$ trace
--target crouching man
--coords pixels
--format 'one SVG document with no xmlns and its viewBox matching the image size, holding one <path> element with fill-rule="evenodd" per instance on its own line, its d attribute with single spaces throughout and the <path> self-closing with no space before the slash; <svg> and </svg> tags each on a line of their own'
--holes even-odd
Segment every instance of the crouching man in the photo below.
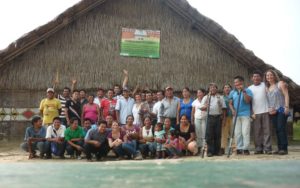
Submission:
<svg viewBox="0 0 300 188">
<path fill-rule="evenodd" d="M 47 150 L 46 157 L 48 158 L 52 158 L 52 154 L 56 155 L 54 156 L 58 156 L 62 159 L 64 159 L 65 146 L 64 137 L 64 133 L 66 129 L 67 128 L 63 125 L 61 125 L 61 121 L 59 117 L 55 117 L 53 120 L 53 124 L 50 126 L 48 126 L 46 136 L 46 144 Z"/>
<path fill-rule="evenodd" d="M 107 138 L 108 132 L 106 129 L 107 123 L 106 121 L 99 121 L 98 126 L 96 129 L 91 129 L 87 134 L 85 138 L 85 144 L 84 146 L 86 154 L 86 157 L 88 161 L 92 161 L 92 155 L 90 154 L 94 153 L 97 161 L 101 160 L 106 156 L 109 151 L 109 147 Z"/>
<path fill-rule="evenodd" d="M 40 153 L 40 158 L 44 158 L 44 156 L 46 152 L 46 146 L 45 141 L 46 131 L 45 127 L 42 126 L 42 118 L 38 116 L 34 116 L 31 121 L 32 125 L 26 129 L 24 141 L 20 146 L 24 151 L 29 152 L 29 159 L 36 158 L 37 158 L 36 151 L 37 149 Z"/>
<path fill-rule="evenodd" d="M 70 154 L 70 158 L 74 158 L 74 152 L 76 155 L 77 159 L 81 160 L 81 153 L 84 151 L 83 146 L 84 142 L 83 141 L 84 136 L 84 132 L 82 127 L 78 125 L 79 122 L 77 118 L 71 118 L 70 121 L 70 127 L 68 127 L 65 131 L 66 149 L 69 156 Z"/>
</svg>

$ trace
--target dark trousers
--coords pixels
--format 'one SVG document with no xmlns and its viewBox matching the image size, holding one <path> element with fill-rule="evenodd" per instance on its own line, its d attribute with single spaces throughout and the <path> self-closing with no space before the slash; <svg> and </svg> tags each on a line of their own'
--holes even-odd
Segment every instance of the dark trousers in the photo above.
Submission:
<svg viewBox="0 0 300 188">
<path fill-rule="evenodd" d="M 61 122 L 61 124 L 66 126 L 66 128 L 70 125 L 67 125 L 67 122 L 66 118 L 60 118 Z"/>
<path fill-rule="evenodd" d="M 285 114 L 277 112 L 277 114 L 271 116 L 273 126 L 274 126 L 276 132 L 277 140 L 278 150 L 282 150 L 287 151 L 288 144 L 287 133 L 286 127 L 287 123 L 287 116 Z"/>
<path fill-rule="evenodd" d="M 49 156 L 53 153 L 54 155 L 59 156 L 63 156 L 65 151 L 66 143 L 64 142 L 60 143 L 47 141 L 45 143 L 47 152 L 45 153 Z M 52 148 L 55 147 L 54 151 L 55 150 L 54 152 Z"/>
<path fill-rule="evenodd" d="M 78 151 L 75 147 L 71 146 L 67 141 L 66 146 L 66 150 L 69 156 L 70 155 L 74 155 L 75 152 L 76 154 L 76 156 L 80 156 L 81 155 L 81 151 Z M 82 147 L 83 147 L 84 143 L 83 141 L 76 141 L 78 142 L 73 142 L 74 144 L 79 145 Z"/>
<path fill-rule="evenodd" d="M 267 112 L 268 113 L 256 114 L 255 116 L 255 120 L 253 121 L 254 135 L 254 142 L 256 151 L 270 151 L 272 150 L 271 137 L 271 130 L 269 113 Z"/>
<path fill-rule="evenodd" d="M 90 154 L 94 153 L 98 159 L 102 157 L 105 157 L 108 153 L 110 149 L 108 143 L 108 142 L 106 139 L 105 142 L 101 143 L 100 147 L 95 147 L 94 145 L 90 144 L 86 144 L 84 145 L 86 156 L 87 159 L 91 159 L 92 157 L 92 155 Z"/>
<path fill-rule="evenodd" d="M 208 118 L 207 134 L 206 136 L 207 140 L 208 152 L 206 153 L 210 153 L 214 155 L 218 155 L 220 150 L 221 144 L 221 120 L 220 115 L 209 115 Z"/>
</svg>

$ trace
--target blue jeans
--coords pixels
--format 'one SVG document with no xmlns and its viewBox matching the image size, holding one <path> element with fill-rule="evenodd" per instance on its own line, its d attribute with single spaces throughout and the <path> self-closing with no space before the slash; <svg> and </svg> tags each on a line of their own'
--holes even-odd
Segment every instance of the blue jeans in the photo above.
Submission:
<svg viewBox="0 0 300 188">
<path fill-rule="evenodd" d="M 271 115 L 272 123 L 274 127 L 276 132 L 277 140 L 278 150 L 282 150 L 287 151 L 288 144 L 287 133 L 286 127 L 287 121 L 287 117 L 284 113 L 280 113 L 278 111 L 276 115 Z"/>
<path fill-rule="evenodd" d="M 49 155 L 50 157 L 51 153 L 52 153 L 57 156 L 62 156 L 64 155 L 66 143 L 65 142 L 59 143 L 47 141 L 46 140 L 45 145 L 47 153 L 47 155 Z M 55 147 L 56 151 L 53 151 L 52 148 Z"/>
<path fill-rule="evenodd" d="M 141 144 L 140 143 L 139 148 L 142 154 L 147 156 L 149 153 L 150 151 L 152 155 L 154 155 L 156 151 L 156 143 L 154 142 L 147 142 L 149 143 Z"/>
<path fill-rule="evenodd" d="M 41 154 L 43 154 L 47 152 L 47 148 L 45 142 L 41 141 L 42 142 L 33 142 L 31 146 L 32 150 L 32 152 L 36 153 L 35 152 L 35 150 L 39 150 Z M 25 150 L 23 151 L 29 152 L 28 143 L 29 142 L 25 142 L 20 145 L 21 149 Z"/>
<path fill-rule="evenodd" d="M 129 141 L 125 143 L 122 143 L 122 148 L 126 153 L 126 154 L 130 156 L 132 155 L 136 155 L 137 153 L 137 144 L 136 140 L 131 140 L 133 141 Z"/>
<path fill-rule="evenodd" d="M 250 117 L 248 116 L 238 116 L 237 119 L 235 128 L 234 133 L 235 141 L 238 150 L 249 150 L 250 142 Z"/>
<path fill-rule="evenodd" d="M 126 154 L 123 148 L 122 149 L 122 144 L 118 145 L 120 146 L 114 147 L 111 149 L 116 153 L 118 157 L 124 156 Z"/>
<path fill-rule="evenodd" d="M 76 156 L 80 156 L 81 155 L 81 151 L 78 151 L 75 147 L 71 146 L 67 141 L 66 144 L 66 150 L 69 156 L 70 155 L 74 155 L 74 152 L 76 152 Z M 83 148 L 84 142 L 82 141 L 76 141 L 78 142 L 73 142 L 74 144 L 79 145 Z"/>
</svg>

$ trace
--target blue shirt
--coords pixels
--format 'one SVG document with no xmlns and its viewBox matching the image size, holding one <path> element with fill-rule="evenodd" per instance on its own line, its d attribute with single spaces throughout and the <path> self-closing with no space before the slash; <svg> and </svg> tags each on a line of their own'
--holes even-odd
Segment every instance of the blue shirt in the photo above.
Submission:
<svg viewBox="0 0 300 188">
<path fill-rule="evenodd" d="M 245 102 L 244 97 L 244 96 L 241 92 L 240 95 L 241 93 L 240 102 L 238 113 L 237 116 L 250 116 L 251 113 L 250 108 L 250 102 L 249 104 Z M 238 102 L 239 95 L 237 90 L 233 90 L 230 92 L 229 99 L 233 101 L 233 105 L 235 110 L 237 110 Z M 247 88 L 245 90 L 247 95 L 251 97 L 252 99 L 253 95 L 253 94 L 251 90 Z"/>
<path fill-rule="evenodd" d="M 128 115 L 132 115 L 132 111 L 134 103 L 134 99 L 130 98 L 126 99 L 123 97 L 121 97 L 118 101 L 117 99 L 117 103 L 115 109 L 115 110 L 119 111 L 120 124 L 126 124 L 126 119 Z"/>
<path fill-rule="evenodd" d="M 193 101 L 191 98 L 190 100 L 186 105 L 183 100 L 184 99 L 180 99 L 180 118 L 182 115 L 186 115 L 189 121 L 191 121 L 192 105 Z"/>
<path fill-rule="evenodd" d="M 35 131 L 34 127 L 32 126 L 29 127 L 28 126 L 25 132 L 25 136 L 24 141 L 28 141 L 28 138 L 45 138 L 46 136 L 46 129 L 45 127 L 41 127 L 39 130 Z"/>
</svg>

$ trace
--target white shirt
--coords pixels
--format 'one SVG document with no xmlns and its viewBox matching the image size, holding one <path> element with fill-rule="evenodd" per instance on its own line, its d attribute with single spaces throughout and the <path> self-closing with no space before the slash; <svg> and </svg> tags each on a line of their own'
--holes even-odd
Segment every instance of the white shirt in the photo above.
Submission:
<svg viewBox="0 0 300 188">
<path fill-rule="evenodd" d="M 201 102 L 197 99 L 193 101 L 192 106 L 193 107 L 195 108 L 195 112 L 194 117 L 196 119 L 203 119 L 205 118 L 207 113 L 205 112 L 207 111 L 203 111 L 199 108 L 201 108 Z"/>
<path fill-rule="evenodd" d="M 215 94 L 217 95 L 212 95 L 211 98 L 210 104 L 209 115 L 221 115 L 222 113 L 222 109 L 226 109 L 226 106 L 223 96 L 219 95 Z M 208 103 L 209 98 L 208 98 L 207 94 L 206 96 L 204 96 L 201 102 L 201 106 L 200 108 L 206 105 L 206 101 Z"/>
<path fill-rule="evenodd" d="M 262 82 L 258 85 L 252 85 L 247 89 L 250 89 L 251 90 L 253 94 L 252 105 L 252 109 L 255 115 L 256 114 L 260 114 L 268 112 L 268 104 L 266 90 L 265 84 Z"/>
<path fill-rule="evenodd" d="M 126 99 L 122 96 L 118 101 L 117 99 L 117 103 L 115 108 L 118 112 L 119 110 L 120 120 L 120 124 L 126 124 L 126 118 L 128 115 L 132 115 L 132 110 L 134 103 L 134 99 L 130 97 L 127 99 Z"/>
<path fill-rule="evenodd" d="M 98 98 L 100 97 L 95 97 L 94 99 L 94 103 L 98 105 L 100 109 L 101 107 L 101 101 L 106 98 L 104 97 L 100 99 Z"/>
<path fill-rule="evenodd" d="M 66 129 L 67 128 L 63 125 L 60 125 L 59 129 L 57 130 L 55 129 L 53 125 L 49 126 L 47 128 L 46 137 L 44 138 L 55 138 L 59 137 L 62 138 L 64 137 L 64 133 Z"/>
<path fill-rule="evenodd" d="M 157 101 L 154 105 L 152 111 L 152 113 L 156 114 L 157 118 L 157 122 L 160 122 L 159 110 L 161 105 L 161 101 Z"/>
<path fill-rule="evenodd" d="M 136 125 L 140 126 L 141 124 L 140 113 L 139 115 L 142 104 L 136 104 L 136 102 L 133 106 L 132 111 L 132 115 L 133 113 L 134 120 L 133 124 Z"/>
</svg>

